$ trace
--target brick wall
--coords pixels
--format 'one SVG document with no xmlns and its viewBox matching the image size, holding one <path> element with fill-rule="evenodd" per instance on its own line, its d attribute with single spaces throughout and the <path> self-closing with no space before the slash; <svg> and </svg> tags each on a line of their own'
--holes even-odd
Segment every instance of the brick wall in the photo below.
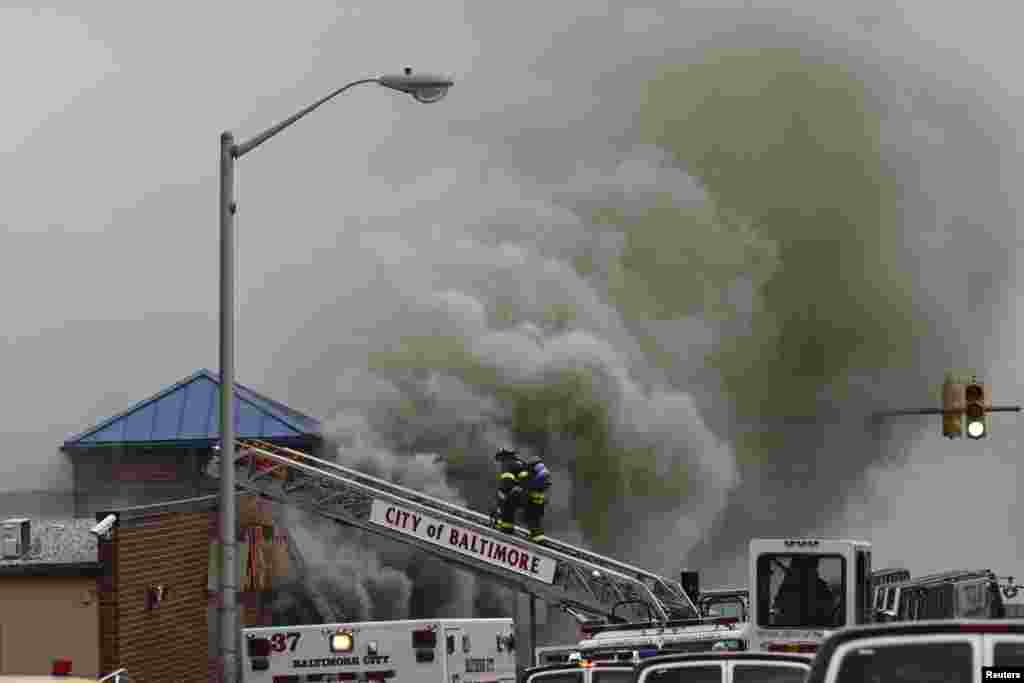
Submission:
<svg viewBox="0 0 1024 683">
<path fill-rule="evenodd" d="M 112 541 L 102 543 L 102 558 L 106 572 L 101 584 L 101 659 L 104 672 L 126 667 L 134 683 L 199 683 L 206 680 L 207 618 L 207 566 L 210 512 L 162 512 L 120 522 Z M 146 597 L 153 586 L 165 586 L 166 594 L 162 604 L 150 606 Z"/>
<path fill-rule="evenodd" d="M 209 590 L 211 548 L 218 548 L 218 517 L 215 497 L 155 505 L 144 509 L 113 511 L 120 519 L 112 539 L 100 542 L 99 551 L 105 572 L 99 581 L 100 603 L 100 650 L 102 671 L 126 667 L 134 683 L 196 683 L 219 680 L 219 593 Z M 239 541 L 254 536 L 247 530 L 257 527 L 260 539 L 268 539 L 267 547 L 274 545 L 271 507 L 244 496 L 238 498 Z M 242 626 L 270 625 L 272 575 L 259 590 L 238 591 L 239 621 Z M 153 608 L 147 604 L 147 593 L 152 586 L 165 586 L 168 592 L 163 603 Z M 238 576 L 244 588 L 246 575 Z M 257 553 L 264 560 L 269 553 Z M 216 577 L 211 580 L 215 588 L 218 584 Z"/>
</svg>

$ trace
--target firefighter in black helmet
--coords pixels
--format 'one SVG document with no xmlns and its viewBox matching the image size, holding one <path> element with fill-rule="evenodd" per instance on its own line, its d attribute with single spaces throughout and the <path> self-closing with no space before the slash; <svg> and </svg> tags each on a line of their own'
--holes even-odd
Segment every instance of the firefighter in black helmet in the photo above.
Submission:
<svg viewBox="0 0 1024 683">
<path fill-rule="evenodd" d="M 494 456 L 501 468 L 499 474 L 498 507 L 496 525 L 498 529 L 508 533 L 514 533 L 516 509 L 523 506 L 525 519 L 529 529 L 529 540 L 536 542 L 543 540 L 542 522 L 546 503 L 546 492 L 550 485 L 550 474 L 542 461 L 538 460 L 528 464 L 522 460 L 514 450 L 503 448 Z"/>
</svg>

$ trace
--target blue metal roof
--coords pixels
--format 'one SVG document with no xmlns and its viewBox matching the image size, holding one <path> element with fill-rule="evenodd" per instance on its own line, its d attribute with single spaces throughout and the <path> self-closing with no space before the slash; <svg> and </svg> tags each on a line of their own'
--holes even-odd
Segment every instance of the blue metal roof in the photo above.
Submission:
<svg viewBox="0 0 1024 683">
<path fill-rule="evenodd" d="M 219 408 L 220 376 L 203 368 L 180 382 L 133 406 L 126 411 L 66 440 L 62 448 L 72 448 L 126 443 L 141 444 L 213 444 L 220 439 Z M 254 438 L 270 440 L 319 438 L 322 434 L 320 422 L 235 382 L 235 425 L 237 438 Z"/>
</svg>

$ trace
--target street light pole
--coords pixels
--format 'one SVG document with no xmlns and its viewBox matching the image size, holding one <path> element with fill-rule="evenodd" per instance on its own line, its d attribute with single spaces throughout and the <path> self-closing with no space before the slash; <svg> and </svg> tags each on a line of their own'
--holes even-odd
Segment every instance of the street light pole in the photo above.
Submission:
<svg viewBox="0 0 1024 683">
<path fill-rule="evenodd" d="M 237 533 L 234 457 L 235 448 L 234 417 L 234 256 L 234 173 L 235 153 L 234 136 L 229 132 L 223 132 L 220 138 L 220 321 L 219 361 L 220 365 L 220 509 L 219 520 L 221 552 L 220 573 L 221 612 L 220 617 L 221 661 L 224 683 L 235 683 L 239 680 L 238 660 L 238 648 L 240 644 L 240 632 L 238 628 L 236 599 L 238 586 L 236 551 Z"/>
<path fill-rule="evenodd" d="M 454 82 L 449 78 L 426 74 L 413 74 L 409 67 L 402 74 L 363 79 L 346 84 L 288 118 L 246 141 L 236 145 L 231 132 L 223 132 L 220 138 L 220 321 L 220 494 L 219 517 L 221 555 L 220 578 L 221 609 L 220 618 L 220 651 L 224 683 L 239 683 L 241 634 L 238 624 L 237 595 L 238 585 L 236 500 L 235 495 L 235 446 L 234 393 L 235 377 L 234 354 L 234 217 L 237 208 L 234 196 L 234 168 L 236 160 L 298 121 L 328 101 L 357 85 L 372 83 L 412 95 L 420 103 L 433 103 L 443 98 Z"/>
</svg>

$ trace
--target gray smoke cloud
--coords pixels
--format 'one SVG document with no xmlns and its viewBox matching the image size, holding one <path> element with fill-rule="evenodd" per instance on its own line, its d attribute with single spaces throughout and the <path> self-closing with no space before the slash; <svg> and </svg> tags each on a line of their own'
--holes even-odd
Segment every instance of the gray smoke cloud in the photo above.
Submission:
<svg viewBox="0 0 1024 683">
<path fill-rule="evenodd" d="M 489 617 L 504 614 L 499 606 L 508 599 L 499 588 L 478 588 L 475 576 L 430 557 L 425 558 L 416 550 L 293 508 L 285 507 L 280 510 L 280 523 L 286 526 L 305 567 L 304 574 L 293 564 L 293 574 L 276 587 L 273 609 L 276 622 L 284 625 L 316 622 L 325 618 L 315 598 L 325 600 L 339 621 L 391 620 L 413 618 L 419 616 L 456 617 L 479 613 Z M 445 483 L 433 458 L 427 456 L 399 459 L 389 452 L 357 447 L 349 464 L 367 473 L 456 502 L 458 498 Z"/>
<path fill-rule="evenodd" d="M 931 421 L 869 429 L 864 418 L 874 410 L 934 405 L 932 390 L 946 368 L 984 362 L 995 342 L 967 332 L 992 329 L 1006 313 L 1015 208 L 1004 192 L 1009 167 L 1002 148 L 1013 140 L 999 89 L 982 71 L 916 37 L 895 10 L 867 19 L 829 10 L 756 8 L 746 12 L 672 8 L 567 10 L 562 5 L 551 20 L 566 36 L 525 67 L 538 76 L 535 97 L 507 104 L 496 90 L 493 110 L 451 122 L 454 138 L 429 161 L 410 161 L 405 178 L 387 187 L 390 212 L 345 223 L 346 250 L 333 252 L 330 288 L 339 295 L 294 335 L 288 354 L 313 360 L 293 370 L 294 383 L 329 406 L 342 462 L 444 492 L 481 511 L 492 505 L 494 448 L 507 442 L 546 459 L 556 474 L 549 519 L 550 532 L 673 576 L 684 562 L 705 570 L 707 585 L 743 582 L 745 542 L 752 536 L 875 533 L 882 520 L 906 533 L 921 526 L 939 500 L 918 501 L 916 517 L 900 513 L 886 501 L 921 472 L 916 450 L 936 447 Z M 427 577 L 397 550 L 377 558 L 411 578 L 414 616 L 451 609 L 453 596 L 434 592 L 454 575 L 440 564 Z M 513 39 L 494 17 L 476 22 L 480 40 L 496 52 Z M 918 571 L 961 563 L 953 557 L 907 555 L 897 556 Z M 463 597 L 463 607 L 490 584 L 480 579 Z M 497 81 L 510 68 L 482 58 Z M 415 467 L 418 480 L 394 468 Z M 358 199 L 347 215 L 362 215 Z"/>
</svg>

